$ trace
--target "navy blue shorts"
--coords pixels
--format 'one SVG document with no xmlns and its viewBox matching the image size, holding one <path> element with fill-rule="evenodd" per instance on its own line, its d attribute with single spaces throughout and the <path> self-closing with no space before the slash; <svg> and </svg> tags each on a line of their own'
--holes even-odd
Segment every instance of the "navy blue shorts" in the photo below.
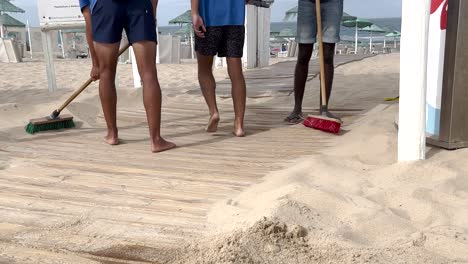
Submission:
<svg viewBox="0 0 468 264">
<path fill-rule="evenodd" d="M 153 6 L 151 0 L 98 0 L 92 11 L 92 21 L 93 37 L 96 42 L 101 43 L 116 43 L 120 41 L 122 37 L 122 31 L 125 30 L 130 44 L 142 41 L 157 41 L 156 26 Z"/>
</svg>

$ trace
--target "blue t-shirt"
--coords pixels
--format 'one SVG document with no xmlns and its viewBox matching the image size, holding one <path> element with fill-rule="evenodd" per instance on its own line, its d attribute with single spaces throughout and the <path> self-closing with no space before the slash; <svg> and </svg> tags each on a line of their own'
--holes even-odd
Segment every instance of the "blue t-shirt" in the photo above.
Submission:
<svg viewBox="0 0 468 264">
<path fill-rule="evenodd" d="M 245 8 L 246 0 L 199 0 L 199 12 L 206 26 L 230 26 L 245 25 Z"/>
<path fill-rule="evenodd" d="M 80 5 L 80 9 L 83 10 L 84 7 L 89 6 L 91 10 L 91 12 L 96 4 L 97 0 L 79 0 Z"/>
</svg>

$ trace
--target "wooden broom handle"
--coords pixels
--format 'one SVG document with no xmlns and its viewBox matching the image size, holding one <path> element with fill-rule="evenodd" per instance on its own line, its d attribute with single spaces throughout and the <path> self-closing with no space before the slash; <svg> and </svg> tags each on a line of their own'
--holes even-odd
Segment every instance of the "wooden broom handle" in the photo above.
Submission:
<svg viewBox="0 0 468 264">
<path fill-rule="evenodd" d="M 321 13 L 321 5 L 320 0 L 316 0 L 316 8 L 317 28 L 317 32 L 319 51 L 320 73 L 320 78 L 322 102 L 322 106 L 326 106 L 328 105 L 326 93 L 325 72 L 323 42 L 322 22 Z"/>
<path fill-rule="evenodd" d="M 90 77 L 78 90 L 74 92 L 66 102 L 62 104 L 62 106 L 58 109 L 56 110 L 60 113 L 64 109 L 79 95 L 90 85 L 93 81 Z M 119 50 L 118 56 L 120 56 L 129 48 L 129 44 L 127 44 Z"/>
</svg>

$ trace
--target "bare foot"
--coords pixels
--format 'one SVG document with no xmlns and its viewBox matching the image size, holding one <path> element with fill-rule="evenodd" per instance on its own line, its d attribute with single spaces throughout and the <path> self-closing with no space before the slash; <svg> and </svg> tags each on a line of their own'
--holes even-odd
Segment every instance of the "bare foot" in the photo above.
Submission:
<svg viewBox="0 0 468 264">
<path fill-rule="evenodd" d="M 235 124 L 233 134 L 237 137 L 245 137 L 245 131 L 242 125 L 239 125 Z"/>
<path fill-rule="evenodd" d="M 117 134 L 113 134 L 109 133 L 108 135 L 104 137 L 104 140 L 107 144 L 112 145 L 118 145 L 119 143 L 119 139 Z"/>
<path fill-rule="evenodd" d="M 152 142 L 151 147 L 153 153 L 157 153 L 165 151 L 172 149 L 176 147 L 176 144 L 173 143 L 165 140 L 162 138 L 161 137 L 158 141 L 154 142 Z"/>
<path fill-rule="evenodd" d="M 207 126 L 206 131 L 210 133 L 213 133 L 217 131 L 218 125 L 220 120 L 219 113 L 216 113 L 211 116 Z"/>
</svg>

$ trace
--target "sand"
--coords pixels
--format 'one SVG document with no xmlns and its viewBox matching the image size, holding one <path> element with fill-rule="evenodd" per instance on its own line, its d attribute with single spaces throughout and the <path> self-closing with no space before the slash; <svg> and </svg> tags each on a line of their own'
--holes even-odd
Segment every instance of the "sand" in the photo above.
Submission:
<svg viewBox="0 0 468 264">
<path fill-rule="evenodd" d="M 395 164 L 396 143 L 396 129 L 392 121 L 397 110 L 397 105 L 381 105 L 349 127 L 352 131 L 338 140 L 336 146 L 319 155 L 302 159 L 295 166 L 266 176 L 264 182 L 250 188 L 231 200 L 218 203 L 209 214 L 209 219 L 217 229 L 210 242 L 194 244 L 196 254 L 188 253 L 189 257 L 180 263 L 203 263 L 204 257 L 212 261 L 208 263 L 466 263 L 468 259 L 468 226 L 466 220 L 468 216 L 467 169 L 460 157 L 464 157 L 468 154 L 466 150 L 451 152 L 431 150 L 429 160 L 417 163 Z M 219 233 L 226 235 L 220 238 Z"/>
<path fill-rule="evenodd" d="M 345 133 L 339 137 L 324 136 L 328 145 L 318 153 L 301 157 L 280 170 L 272 172 L 267 171 L 260 182 L 233 193 L 229 198 L 215 201 L 206 212 L 206 229 L 202 236 L 185 236 L 185 243 L 161 251 L 148 242 L 149 233 L 133 233 L 135 229 L 124 226 L 112 231 L 123 237 L 141 237 L 141 243 L 132 245 L 119 240 L 107 241 L 97 233 L 87 241 L 75 235 L 87 230 L 99 230 L 97 222 L 89 222 L 86 218 L 74 220 L 65 224 L 46 219 L 41 221 L 42 231 L 30 233 L 6 221 L 14 216 L 0 218 L 0 262 L 11 263 L 107 263 L 88 255 L 79 255 L 80 251 L 94 252 L 100 256 L 112 256 L 108 263 L 140 263 L 144 262 L 185 264 L 200 263 L 257 263 L 261 264 L 290 263 L 468 263 L 468 167 L 465 162 L 468 157 L 468 150 L 446 151 L 428 147 L 428 161 L 398 164 L 396 160 L 397 131 L 394 122 L 398 109 L 398 104 L 383 104 L 383 98 L 396 95 L 399 60 L 398 55 L 384 55 L 345 65 L 337 69 L 335 86 L 340 87 L 331 107 L 361 107 L 365 114 L 345 117 Z M 46 85 L 43 63 L 39 62 L 10 65 L 0 64 L 0 71 L 10 78 L 0 80 L 0 180 L 4 170 L 10 173 L 33 174 L 35 169 L 33 160 L 27 163 L 9 155 L 2 146 L 11 145 L 21 137 L 21 127 L 32 114 L 48 112 L 87 76 L 88 61 L 63 61 L 57 63 L 59 92 L 51 95 L 44 92 Z M 159 75 L 166 102 L 204 103 L 200 95 L 190 95 L 183 93 L 197 85 L 195 64 L 160 65 Z M 95 84 L 67 110 L 79 117 L 83 128 L 101 126 L 99 102 Z M 119 65 L 119 108 L 131 107 L 142 111 L 141 91 L 129 89 L 132 84 L 129 65 Z M 287 97 L 249 99 L 250 104 L 272 105 L 279 104 L 290 105 L 293 98 Z M 317 79 L 307 84 L 314 92 L 307 97 L 306 102 L 315 103 Z M 38 243 L 38 249 L 7 242 L 14 238 L 23 240 L 24 245 Z M 217 80 L 226 78 L 225 70 L 216 70 Z M 99 251 L 107 246 L 122 246 L 112 252 Z M 0 184 L 0 206 L 7 203 L 7 196 L 2 203 L 2 188 Z M 53 233 L 56 239 L 49 242 L 49 233 Z M 51 246 L 44 252 L 44 243 Z M 120 256 L 121 262 L 112 262 Z"/>
</svg>

